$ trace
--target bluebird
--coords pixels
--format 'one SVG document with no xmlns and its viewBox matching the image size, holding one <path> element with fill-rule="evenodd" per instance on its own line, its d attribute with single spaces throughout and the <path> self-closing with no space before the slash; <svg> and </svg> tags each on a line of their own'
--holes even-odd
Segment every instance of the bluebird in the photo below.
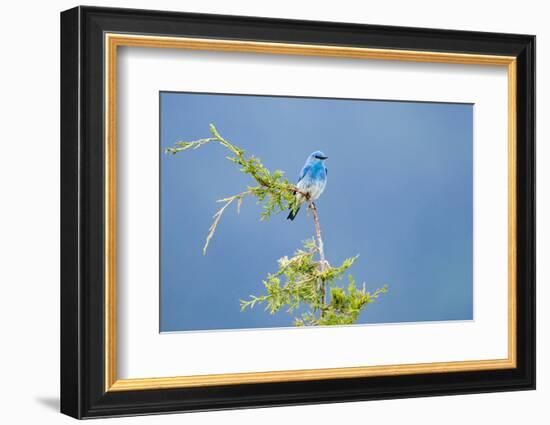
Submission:
<svg viewBox="0 0 550 425">
<path fill-rule="evenodd" d="M 290 212 L 287 219 L 294 220 L 302 204 L 307 201 L 316 201 L 324 191 L 327 181 L 327 177 L 328 171 L 324 162 L 328 157 L 324 155 L 321 151 L 315 151 L 309 155 L 300 173 L 296 187 L 302 192 L 308 194 L 309 198 L 307 198 L 301 193 L 296 192 L 296 203 L 290 208 Z"/>
</svg>

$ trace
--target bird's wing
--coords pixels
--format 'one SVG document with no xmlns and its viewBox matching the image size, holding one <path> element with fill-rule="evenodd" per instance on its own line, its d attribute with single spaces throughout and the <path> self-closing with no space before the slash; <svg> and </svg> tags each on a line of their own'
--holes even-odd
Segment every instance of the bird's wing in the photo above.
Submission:
<svg viewBox="0 0 550 425">
<path fill-rule="evenodd" d="M 310 169 L 311 167 L 311 165 L 310 164 L 306 164 L 302 169 L 298 178 L 298 182 L 300 182 L 304 177 Z"/>
<path fill-rule="evenodd" d="M 325 167 L 325 175 L 328 176 L 328 169 L 329 168 Z"/>
</svg>

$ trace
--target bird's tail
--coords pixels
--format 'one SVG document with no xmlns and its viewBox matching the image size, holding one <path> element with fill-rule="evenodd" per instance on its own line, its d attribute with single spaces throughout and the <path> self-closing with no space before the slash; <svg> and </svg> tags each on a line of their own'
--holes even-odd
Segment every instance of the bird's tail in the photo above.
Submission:
<svg viewBox="0 0 550 425">
<path fill-rule="evenodd" d="M 290 210 L 289 214 L 286 218 L 292 221 L 294 220 L 300 209 L 300 207 L 299 205 L 295 207 L 291 207 Z"/>
</svg>

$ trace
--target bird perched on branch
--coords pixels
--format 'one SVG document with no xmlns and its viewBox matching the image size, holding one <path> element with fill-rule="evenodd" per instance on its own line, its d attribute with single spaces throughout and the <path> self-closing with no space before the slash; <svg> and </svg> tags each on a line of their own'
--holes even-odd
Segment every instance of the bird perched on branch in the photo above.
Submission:
<svg viewBox="0 0 550 425">
<path fill-rule="evenodd" d="M 314 201 L 318 199 L 326 187 L 328 171 L 324 162 L 328 157 L 320 151 L 316 151 L 309 155 L 300 173 L 296 187 L 301 191 L 296 193 L 295 203 L 291 207 L 287 219 L 294 220 L 302 204 L 307 201 Z"/>
</svg>

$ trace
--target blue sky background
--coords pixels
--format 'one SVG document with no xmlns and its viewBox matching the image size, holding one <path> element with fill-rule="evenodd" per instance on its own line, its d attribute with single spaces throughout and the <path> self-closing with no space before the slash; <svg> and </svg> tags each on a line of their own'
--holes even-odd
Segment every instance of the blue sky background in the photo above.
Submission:
<svg viewBox="0 0 550 425">
<path fill-rule="evenodd" d="M 202 256 L 202 249 L 212 216 L 219 207 L 216 200 L 243 190 L 252 181 L 226 159 L 223 147 L 213 144 L 172 156 L 162 153 L 177 140 L 193 140 L 209 136 L 208 124 L 213 122 L 224 137 L 262 160 L 268 168 L 285 170 L 290 181 L 295 181 L 306 158 L 312 151 L 321 150 L 327 155 L 328 185 L 318 204 L 327 259 L 335 266 L 348 256 L 361 255 L 350 271 L 359 283 L 364 281 L 372 291 L 386 283 L 390 290 L 363 312 L 358 323 L 384 323 L 473 319 L 473 186 L 472 105 L 429 103 L 198 94 L 161 92 L 161 108 L 161 185 L 161 238 L 160 331 L 205 330 L 292 326 L 294 317 L 283 311 L 271 316 L 262 306 L 240 313 L 239 299 L 263 292 L 262 278 L 277 269 L 276 259 L 292 254 L 302 241 L 315 235 L 312 219 L 302 210 L 294 222 L 286 221 L 286 215 L 273 216 L 268 222 L 259 222 L 260 208 L 251 198 L 244 201 L 239 216 L 234 207 L 226 210 L 206 255 Z"/>
</svg>

